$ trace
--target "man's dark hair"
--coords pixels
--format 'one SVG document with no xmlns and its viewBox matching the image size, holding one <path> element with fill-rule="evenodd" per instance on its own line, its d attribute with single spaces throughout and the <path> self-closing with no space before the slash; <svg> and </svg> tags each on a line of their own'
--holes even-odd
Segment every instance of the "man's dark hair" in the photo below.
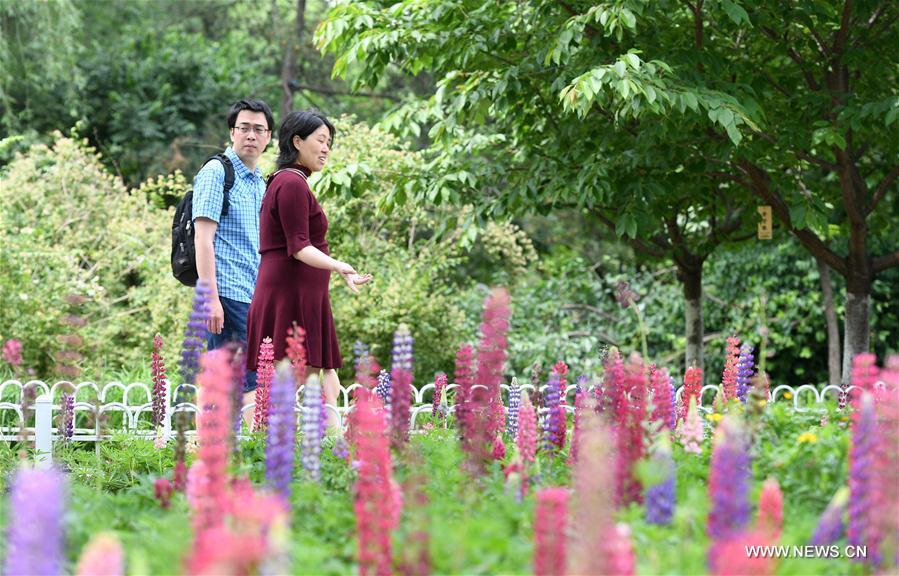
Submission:
<svg viewBox="0 0 899 576">
<path fill-rule="evenodd" d="M 227 119 L 229 130 L 235 127 L 237 117 L 241 111 L 246 110 L 254 112 L 262 112 L 265 116 L 268 130 L 273 130 L 274 123 L 272 111 L 268 105 L 263 100 L 247 99 L 242 99 L 232 104 L 227 115 Z"/>
<path fill-rule="evenodd" d="M 278 134 L 279 155 L 276 161 L 276 166 L 279 170 L 294 164 L 297 160 L 298 150 L 291 144 L 295 135 L 304 140 L 323 125 L 328 127 L 333 145 L 335 134 L 335 129 L 325 115 L 315 109 L 305 111 L 294 111 L 288 114 L 281 124 Z"/>
</svg>

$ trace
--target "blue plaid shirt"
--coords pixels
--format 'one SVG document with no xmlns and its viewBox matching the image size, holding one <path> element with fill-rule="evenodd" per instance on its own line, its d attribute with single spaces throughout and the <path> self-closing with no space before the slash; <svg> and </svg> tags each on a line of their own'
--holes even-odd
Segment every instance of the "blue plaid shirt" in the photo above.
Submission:
<svg viewBox="0 0 899 576">
<path fill-rule="evenodd" d="M 259 216 L 266 185 L 260 169 L 250 172 L 230 146 L 223 153 L 230 158 L 234 168 L 235 180 L 229 195 L 229 213 L 221 218 L 225 169 L 218 160 L 209 161 L 196 175 L 193 185 L 193 218 L 205 217 L 218 223 L 214 241 L 214 248 L 216 268 L 216 278 L 219 296 L 246 303 L 251 302 L 255 286 L 260 259 L 259 250 Z"/>
</svg>

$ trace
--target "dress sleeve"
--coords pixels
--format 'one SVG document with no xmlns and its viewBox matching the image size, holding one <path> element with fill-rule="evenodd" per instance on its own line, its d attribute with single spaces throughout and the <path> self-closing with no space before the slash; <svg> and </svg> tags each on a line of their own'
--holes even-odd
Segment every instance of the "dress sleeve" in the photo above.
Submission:
<svg viewBox="0 0 899 576">
<path fill-rule="evenodd" d="M 288 255 L 292 255 L 306 247 L 312 245 L 309 234 L 309 220 L 312 197 L 310 190 L 304 180 L 290 178 L 282 184 L 278 194 L 278 215 L 287 244 Z"/>
</svg>

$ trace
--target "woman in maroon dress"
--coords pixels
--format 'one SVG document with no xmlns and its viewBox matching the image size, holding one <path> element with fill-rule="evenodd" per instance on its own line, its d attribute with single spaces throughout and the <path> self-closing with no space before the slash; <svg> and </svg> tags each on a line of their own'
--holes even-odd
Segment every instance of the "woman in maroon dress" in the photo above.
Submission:
<svg viewBox="0 0 899 576">
<path fill-rule="evenodd" d="M 253 371 L 257 368 L 260 343 L 267 337 L 273 338 L 275 362 L 286 356 L 286 337 L 294 322 L 305 330 L 306 361 L 312 370 L 323 369 L 322 383 L 326 402 L 336 406 L 339 382 L 336 370 L 342 362 L 331 310 L 328 290 L 332 270 L 340 274 L 352 292 L 359 293 L 359 286 L 371 280 L 371 275 L 359 275 L 351 265 L 330 257 L 326 237 L 328 221 L 319 203 L 309 188 L 307 179 L 312 173 L 323 169 L 336 130 L 323 114 L 310 111 L 295 111 L 286 116 L 279 129 L 279 154 L 276 171 L 269 179 L 260 214 L 260 248 L 261 260 L 254 294 L 247 318 L 247 369 Z M 338 425 L 335 415 L 328 410 L 329 428 Z"/>
</svg>

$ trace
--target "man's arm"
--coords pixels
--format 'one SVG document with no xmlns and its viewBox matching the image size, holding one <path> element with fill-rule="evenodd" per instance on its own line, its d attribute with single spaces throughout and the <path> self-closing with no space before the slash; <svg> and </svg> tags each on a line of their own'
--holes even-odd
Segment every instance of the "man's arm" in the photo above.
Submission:
<svg viewBox="0 0 899 576">
<path fill-rule="evenodd" d="M 210 289 L 209 306 L 209 317 L 206 325 L 209 331 L 215 334 L 220 334 L 223 328 L 224 314 L 217 289 L 215 256 L 214 251 L 214 239 L 218 223 L 208 218 L 198 216 L 195 220 L 195 248 L 199 281 L 205 282 L 206 286 Z"/>
</svg>

